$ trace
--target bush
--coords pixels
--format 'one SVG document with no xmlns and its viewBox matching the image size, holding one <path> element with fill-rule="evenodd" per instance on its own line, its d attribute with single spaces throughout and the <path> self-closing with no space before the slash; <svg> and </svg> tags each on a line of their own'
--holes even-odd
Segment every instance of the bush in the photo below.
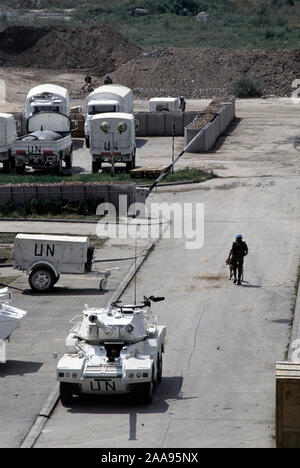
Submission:
<svg viewBox="0 0 300 468">
<path fill-rule="evenodd" d="M 241 75 L 235 82 L 233 88 L 233 92 L 236 97 L 243 98 L 260 97 L 262 94 L 259 84 L 256 80 L 252 78 L 247 75 Z"/>
</svg>

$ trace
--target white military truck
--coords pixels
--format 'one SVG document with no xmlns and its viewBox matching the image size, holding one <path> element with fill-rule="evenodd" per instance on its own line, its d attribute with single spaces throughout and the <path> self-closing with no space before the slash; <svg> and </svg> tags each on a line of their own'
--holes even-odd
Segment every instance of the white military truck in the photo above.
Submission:
<svg viewBox="0 0 300 468">
<path fill-rule="evenodd" d="M 0 113 L 0 161 L 3 165 L 3 171 L 7 173 L 14 168 L 14 158 L 12 152 L 12 145 L 14 141 L 17 137 L 17 133 L 16 122 L 12 114 Z"/>
<path fill-rule="evenodd" d="M 153 97 L 155 98 L 151 98 L 148 102 L 148 111 L 151 112 L 174 112 L 181 111 L 180 106 L 180 100 L 179 98 L 171 97 Z"/>
<path fill-rule="evenodd" d="M 122 305 L 118 302 L 112 304 L 107 308 L 90 308 L 86 306 L 80 319 L 76 324 L 76 317 L 70 321 L 75 323 L 66 339 L 64 356 L 59 360 L 57 367 L 57 378 L 60 383 L 60 397 L 63 404 L 68 405 L 72 403 L 75 395 L 88 394 L 96 395 L 119 394 L 130 393 L 142 403 L 151 403 L 155 387 L 162 380 L 162 358 L 165 348 L 166 326 L 158 326 L 156 317 L 152 317 L 150 306 L 152 301 L 157 303 L 165 298 L 152 296 L 144 299 L 142 305 Z"/>
<path fill-rule="evenodd" d="M 106 113 L 93 116 L 90 122 L 90 135 L 91 141 L 90 148 L 90 152 L 92 156 L 92 172 L 96 173 L 101 169 L 102 163 L 106 162 L 111 164 L 113 174 L 114 168 L 116 162 L 126 163 L 126 173 L 135 168 L 136 149 L 135 134 L 135 120 L 133 114 L 125 113 Z"/>
<path fill-rule="evenodd" d="M 89 237 L 65 236 L 32 235 L 26 234 L 19 234 L 15 237 L 13 257 L 13 268 L 25 272 L 29 275 L 29 283 L 31 288 L 35 291 L 42 293 L 51 290 L 59 279 L 61 274 L 87 274 L 91 272 L 94 259 L 94 248 L 89 246 Z"/>
<path fill-rule="evenodd" d="M 6 363 L 6 343 L 10 338 L 14 330 L 19 327 L 22 319 L 26 316 L 27 312 L 9 305 L 11 298 L 8 288 L 0 289 L 0 363 Z"/>
<path fill-rule="evenodd" d="M 90 142 L 90 122 L 93 117 L 98 114 L 116 112 L 133 113 L 134 101 L 132 90 L 127 87 L 122 85 L 112 84 L 110 85 L 104 85 L 96 89 L 86 97 L 84 104 L 85 120 L 85 139 L 87 148 L 89 148 Z"/>
<path fill-rule="evenodd" d="M 55 112 L 39 112 L 28 118 L 27 125 L 28 134 L 18 138 L 13 142 L 11 152 L 15 162 L 16 173 L 23 174 L 27 165 L 35 169 L 55 169 L 59 175 L 63 171 L 63 161 L 67 169 L 71 169 L 73 161 L 73 147 L 71 133 L 71 121 L 69 116 Z"/>
<path fill-rule="evenodd" d="M 26 119 L 40 112 L 55 112 L 69 116 L 70 112 L 70 105 L 69 94 L 68 90 L 60 86 L 51 84 L 42 84 L 31 89 L 28 93 L 26 98 L 24 114 Z"/>
</svg>

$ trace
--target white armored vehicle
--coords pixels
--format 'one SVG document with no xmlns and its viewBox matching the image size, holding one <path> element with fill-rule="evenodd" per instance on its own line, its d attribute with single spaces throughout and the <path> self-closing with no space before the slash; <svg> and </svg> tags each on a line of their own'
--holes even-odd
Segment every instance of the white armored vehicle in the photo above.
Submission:
<svg viewBox="0 0 300 468">
<path fill-rule="evenodd" d="M 59 361 L 57 367 L 57 377 L 60 384 L 60 396 L 63 404 L 70 404 L 75 395 L 86 394 L 120 394 L 131 393 L 142 403 L 151 403 L 155 386 L 162 380 L 162 356 L 166 333 L 166 326 L 157 326 L 157 319 L 153 318 L 150 307 L 152 302 L 164 301 L 164 298 L 152 296 L 148 298 L 145 297 L 142 305 L 120 305 L 120 303 L 113 303 L 106 309 L 85 307 L 81 321 L 72 328 L 66 340 L 66 353 Z"/>
<path fill-rule="evenodd" d="M 6 363 L 6 343 L 9 339 L 14 330 L 19 327 L 21 320 L 26 316 L 27 312 L 9 305 L 11 298 L 10 294 L 7 288 L 0 290 L 0 363 Z"/>
</svg>

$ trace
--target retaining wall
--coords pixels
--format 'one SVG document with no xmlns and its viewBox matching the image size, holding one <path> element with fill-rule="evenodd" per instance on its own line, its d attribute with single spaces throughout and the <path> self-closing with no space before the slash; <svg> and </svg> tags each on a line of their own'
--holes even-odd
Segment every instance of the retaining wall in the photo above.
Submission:
<svg viewBox="0 0 300 468">
<path fill-rule="evenodd" d="M 184 136 L 184 128 L 191 123 L 199 112 L 195 111 L 180 112 L 138 112 L 133 114 L 138 124 L 136 135 L 137 137 L 158 136 L 173 136 L 173 123 L 175 127 L 175 136 Z"/>
<path fill-rule="evenodd" d="M 186 127 L 184 133 L 184 147 L 186 148 L 189 143 L 195 138 L 195 139 L 189 148 L 186 150 L 191 153 L 197 153 L 209 151 L 213 146 L 218 138 L 227 128 L 230 123 L 235 117 L 235 98 L 231 98 L 231 100 L 225 103 L 219 110 L 210 122 L 209 122 L 202 128 L 192 128 Z"/>
<path fill-rule="evenodd" d="M 0 204 L 14 203 L 16 205 L 23 205 L 35 199 L 42 201 L 57 200 L 68 202 L 76 202 L 85 204 L 92 200 L 102 203 L 106 202 L 112 204 L 118 213 L 127 210 L 129 206 L 136 202 L 140 202 L 140 189 L 136 187 L 134 183 L 107 184 L 101 183 L 74 183 L 70 184 L 66 183 L 60 184 L 35 184 L 13 185 L 0 185 Z M 127 196 L 126 203 L 120 209 L 119 202 L 119 198 L 122 194 Z"/>
</svg>

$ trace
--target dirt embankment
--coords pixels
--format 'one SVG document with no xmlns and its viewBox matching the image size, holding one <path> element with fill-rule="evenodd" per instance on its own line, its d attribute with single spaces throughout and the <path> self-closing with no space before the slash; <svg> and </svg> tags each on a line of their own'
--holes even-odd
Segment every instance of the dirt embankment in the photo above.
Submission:
<svg viewBox="0 0 300 468">
<path fill-rule="evenodd" d="M 41 28 L 12 26 L 0 32 L 0 67 L 23 67 L 65 70 L 91 70 L 100 75 L 113 71 L 120 65 L 127 62 L 138 54 L 141 49 L 137 46 L 129 42 L 120 34 L 104 24 L 101 29 L 95 28 L 84 28 L 80 29 L 63 27 L 47 27 Z"/>
<path fill-rule="evenodd" d="M 149 98 L 154 96 L 183 95 L 187 98 L 210 98 L 232 94 L 234 83 L 238 76 L 247 74 L 257 80 L 264 95 L 289 96 L 293 93 L 292 82 L 300 76 L 300 49 L 294 50 L 289 49 L 285 50 L 274 49 L 268 50 L 232 50 L 212 48 L 175 48 L 143 49 L 129 42 L 119 33 L 105 25 L 100 28 L 84 28 L 52 27 L 40 28 L 12 26 L 0 32 L 0 67 L 15 68 L 47 69 L 63 71 L 89 71 L 95 77 L 101 78 L 106 73 L 110 73 L 115 83 L 123 84 L 133 89 L 136 98 Z"/>
</svg>

